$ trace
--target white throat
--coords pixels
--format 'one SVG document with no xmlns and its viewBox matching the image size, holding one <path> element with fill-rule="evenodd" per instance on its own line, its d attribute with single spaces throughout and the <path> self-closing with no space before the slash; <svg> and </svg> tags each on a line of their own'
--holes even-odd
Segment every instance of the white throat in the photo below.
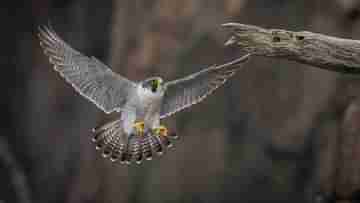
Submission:
<svg viewBox="0 0 360 203">
<path fill-rule="evenodd" d="M 153 92 L 150 90 L 139 85 L 137 89 L 137 93 L 139 97 L 142 101 L 146 103 L 147 102 L 152 102 L 152 101 L 160 99 L 163 96 L 164 92 L 160 91 Z"/>
</svg>

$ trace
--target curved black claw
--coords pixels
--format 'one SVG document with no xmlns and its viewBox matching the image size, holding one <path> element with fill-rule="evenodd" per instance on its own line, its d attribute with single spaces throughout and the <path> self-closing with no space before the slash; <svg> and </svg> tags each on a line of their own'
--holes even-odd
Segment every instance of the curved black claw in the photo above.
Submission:
<svg viewBox="0 0 360 203">
<path fill-rule="evenodd" d="M 168 137 L 174 139 L 178 139 L 178 137 L 177 133 L 174 132 L 169 134 L 168 133 Z"/>
</svg>

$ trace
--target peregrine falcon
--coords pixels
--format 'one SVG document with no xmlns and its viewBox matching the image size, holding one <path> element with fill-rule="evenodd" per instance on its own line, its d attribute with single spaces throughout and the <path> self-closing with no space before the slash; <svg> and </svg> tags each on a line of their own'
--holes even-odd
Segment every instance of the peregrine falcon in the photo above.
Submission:
<svg viewBox="0 0 360 203">
<path fill-rule="evenodd" d="M 106 65 L 94 57 L 88 57 L 73 48 L 59 37 L 50 26 L 40 26 L 38 35 L 40 40 L 40 44 L 54 68 L 78 93 L 86 98 L 107 114 L 114 112 L 121 112 L 119 118 L 104 125 L 93 129 L 92 141 L 96 143 L 96 149 L 101 150 L 103 156 L 111 160 L 129 164 L 133 162 L 139 163 L 143 160 L 151 160 L 153 154 L 161 155 L 165 149 L 173 146 L 168 138 L 176 138 L 176 134 L 168 132 L 167 128 L 160 124 L 160 120 L 169 116 L 203 100 L 216 89 L 225 83 L 240 67 L 249 58 L 249 54 L 225 64 L 218 66 L 214 65 L 183 78 L 165 83 L 161 77 L 152 77 L 139 82 L 135 82 L 115 73 Z"/>
</svg>

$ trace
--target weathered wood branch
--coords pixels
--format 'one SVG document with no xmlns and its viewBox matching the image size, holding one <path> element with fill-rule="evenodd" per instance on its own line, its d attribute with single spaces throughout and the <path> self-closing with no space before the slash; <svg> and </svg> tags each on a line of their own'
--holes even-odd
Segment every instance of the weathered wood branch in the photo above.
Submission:
<svg viewBox="0 0 360 203">
<path fill-rule="evenodd" d="M 231 31 L 232 35 L 224 45 L 233 45 L 244 51 L 248 52 L 255 55 L 284 58 L 328 70 L 345 73 L 360 73 L 360 41 L 348 39 L 344 39 L 306 31 L 295 32 L 286 30 L 276 29 L 267 29 L 256 26 L 234 23 L 227 23 L 222 25 Z"/>
</svg>

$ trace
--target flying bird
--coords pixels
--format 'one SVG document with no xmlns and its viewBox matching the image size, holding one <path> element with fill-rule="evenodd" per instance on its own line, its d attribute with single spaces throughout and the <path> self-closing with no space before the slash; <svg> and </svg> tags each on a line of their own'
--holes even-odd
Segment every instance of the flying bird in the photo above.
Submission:
<svg viewBox="0 0 360 203">
<path fill-rule="evenodd" d="M 133 162 L 140 163 L 144 160 L 151 160 L 154 153 L 161 156 L 165 149 L 172 146 L 170 138 L 176 138 L 176 134 L 170 133 L 166 127 L 160 124 L 161 120 L 201 101 L 226 82 L 249 58 L 249 54 L 225 64 L 218 66 L 214 65 L 183 78 L 165 83 L 161 77 L 151 77 L 139 82 L 132 81 L 114 72 L 106 65 L 94 57 L 88 57 L 73 48 L 57 35 L 51 26 L 40 26 L 38 35 L 40 40 L 40 44 L 54 68 L 78 93 L 86 98 L 107 114 L 114 112 L 120 112 L 121 116 L 115 120 L 93 129 L 92 141 L 96 143 L 96 149 L 100 150 L 103 156 L 111 160 L 129 164 Z"/>
</svg>

